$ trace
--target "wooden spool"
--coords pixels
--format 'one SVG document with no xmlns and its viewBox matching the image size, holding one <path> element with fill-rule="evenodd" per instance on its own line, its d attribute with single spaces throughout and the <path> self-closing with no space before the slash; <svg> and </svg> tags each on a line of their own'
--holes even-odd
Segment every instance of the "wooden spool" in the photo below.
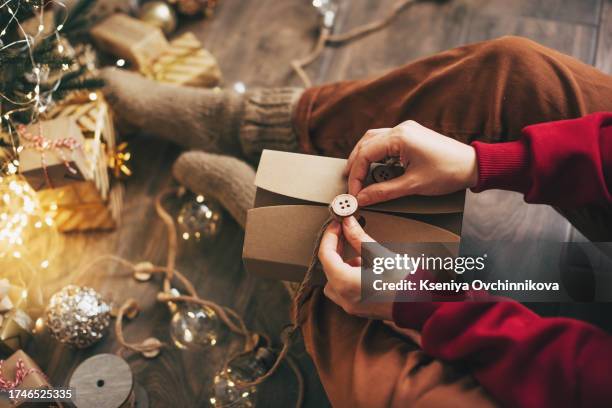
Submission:
<svg viewBox="0 0 612 408">
<path fill-rule="evenodd" d="M 99 354 L 84 360 L 76 369 L 69 380 L 69 387 L 74 389 L 75 395 L 73 401 L 77 408 L 87 408 L 91 407 L 104 408 L 127 408 L 135 406 L 134 382 L 133 375 L 129 366 L 125 360 L 113 354 Z"/>
</svg>

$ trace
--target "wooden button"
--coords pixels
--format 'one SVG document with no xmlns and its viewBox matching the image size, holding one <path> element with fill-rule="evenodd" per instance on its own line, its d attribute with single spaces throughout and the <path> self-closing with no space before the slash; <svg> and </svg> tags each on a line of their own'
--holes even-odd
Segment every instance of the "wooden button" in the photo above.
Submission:
<svg viewBox="0 0 612 408">
<path fill-rule="evenodd" d="M 380 165 L 373 168 L 371 172 L 372 177 L 373 181 L 377 183 L 387 181 L 395 178 L 403 174 L 403 167 L 396 165 Z"/>
<path fill-rule="evenodd" d="M 347 217 L 352 215 L 356 213 L 358 209 L 358 204 L 357 199 L 353 196 L 349 194 L 340 194 L 334 198 L 330 206 L 332 211 L 336 216 L 343 217 Z"/>
</svg>

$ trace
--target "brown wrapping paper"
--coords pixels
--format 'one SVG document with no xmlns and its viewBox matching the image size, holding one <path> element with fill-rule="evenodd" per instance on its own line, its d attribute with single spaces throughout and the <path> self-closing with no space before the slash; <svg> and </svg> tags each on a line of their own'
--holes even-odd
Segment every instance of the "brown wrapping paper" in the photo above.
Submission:
<svg viewBox="0 0 612 408">
<path fill-rule="evenodd" d="M 34 369 L 35 371 L 30 372 L 23 380 L 23 382 L 18 386 L 15 389 L 23 390 L 49 388 L 50 385 L 47 379 L 38 366 L 26 353 L 21 350 L 18 350 L 12 354 L 9 358 L 4 361 L 2 368 L 2 374 L 4 378 L 11 380 L 15 379 L 18 361 L 23 361 L 25 365 L 26 369 Z M 27 406 L 18 400 L 12 402 L 4 397 L 0 397 L 0 408 L 11 408 L 17 406 Z M 43 406 L 50 406 L 54 407 L 59 405 L 52 403 L 48 403 Z"/>
<path fill-rule="evenodd" d="M 151 63 L 170 46 L 160 29 L 136 19 L 123 14 L 118 13 L 111 16 L 95 26 L 89 31 L 94 41 L 99 48 L 117 57 L 125 59 L 131 63 L 137 68 L 142 68 Z"/>
<path fill-rule="evenodd" d="M 160 82 L 171 83 L 180 85 L 200 87 L 212 87 L 218 84 L 221 80 L 221 71 L 214 56 L 205 49 L 193 33 L 188 32 L 171 41 L 168 49 L 156 58 L 152 64 L 141 68 L 141 73 L 150 78 Z"/>
<path fill-rule="evenodd" d="M 262 154 L 255 181 L 257 187 L 254 208 L 248 211 L 243 252 L 243 261 L 248 271 L 266 277 L 300 282 L 310 262 L 315 243 L 315 238 L 323 223 L 329 216 L 328 205 L 334 197 L 347 191 L 346 180 L 342 174 L 346 160 L 266 150 Z M 464 201 L 464 192 L 446 196 L 434 197 L 406 197 L 362 209 L 358 212 L 365 220 L 365 231 L 379 242 L 407 243 L 422 242 L 459 242 Z M 346 248 L 347 257 L 352 251 Z"/>
<path fill-rule="evenodd" d="M 85 140 L 75 120 L 68 117 L 63 117 L 51 120 L 46 120 L 27 126 L 27 131 L 35 136 L 42 135 L 46 140 L 51 141 L 66 138 L 73 138 L 80 145 L 72 150 L 62 148 L 60 153 L 59 149 L 48 148 L 42 152 L 32 147 L 27 147 L 30 142 L 26 140 L 21 140 L 21 145 L 26 147 L 19 154 L 20 171 L 34 190 L 38 190 L 49 187 L 45 174 L 45 166 L 43 160 L 46 165 L 46 172 L 54 187 L 60 187 L 78 181 L 93 179 L 93 169 L 92 162 L 85 154 Z M 72 173 L 63 161 L 62 154 L 72 168 L 76 170 L 76 174 Z"/>
<path fill-rule="evenodd" d="M 116 138 L 115 130 L 113 124 L 113 119 L 112 112 L 109 107 L 101 92 L 92 93 L 96 99 L 92 101 L 90 98 L 90 92 L 85 93 L 77 93 L 67 100 L 53 108 L 45 117 L 49 119 L 53 119 L 63 117 L 69 117 L 74 119 L 82 132 L 84 138 L 89 139 L 98 139 L 105 144 L 107 152 L 111 151 L 115 148 Z"/>
</svg>

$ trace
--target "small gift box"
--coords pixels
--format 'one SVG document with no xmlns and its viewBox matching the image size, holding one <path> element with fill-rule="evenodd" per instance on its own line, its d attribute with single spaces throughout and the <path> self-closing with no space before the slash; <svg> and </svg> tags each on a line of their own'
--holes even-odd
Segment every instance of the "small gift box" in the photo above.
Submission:
<svg viewBox="0 0 612 408">
<path fill-rule="evenodd" d="M 170 46 L 168 42 L 160 29 L 124 14 L 118 13 L 107 18 L 95 26 L 90 30 L 90 34 L 96 44 L 100 49 L 117 57 L 125 59 L 138 68 L 143 68 L 149 64 Z"/>
<path fill-rule="evenodd" d="M 6 279 L 0 279 L 0 352 L 7 354 L 16 350 L 23 348 L 29 339 L 33 328 L 33 323 L 31 317 L 22 309 L 26 306 L 27 297 L 24 288 L 12 284 Z"/>
<path fill-rule="evenodd" d="M 85 155 L 84 138 L 75 120 L 68 117 L 63 117 L 52 120 L 46 120 L 27 126 L 21 126 L 18 130 L 21 144 L 23 148 L 19 155 L 20 169 L 21 173 L 35 190 L 51 187 L 58 187 L 78 181 L 92 180 L 94 174 L 92 160 Z"/>
<path fill-rule="evenodd" d="M 27 136 L 20 158 L 22 172 L 33 188 L 39 190 L 37 195 L 42 208 L 51 212 L 56 227 L 60 232 L 98 230 L 107 230 L 115 228 L 118 224 L 123 194 L 123 188 L 117 182 L 111 189 L 108 171 L 108 158 L 105 144 L 114 145 L 114 133 L 106 104 L 87 105 L 87 109 L 81 110 L 77 107 L 68 108 L 62 112 L 65 116 L 57 116 L 53 119 L 42 121 L 33 127 L 43 129 L 37 143 L 28 142 L 34 136 Z M 64 149 L 54 148 L 54 141 L 61 140 L 60 135 L 70 135 L 73 149 Z M 84 129 L 89 138 L 84 137 L 82 129 Z"/>
<path fill-rule="evenodd" d="M 77 92 L 67 98 L 48 112 L 46 116 L 47 119 L 53 119 L 63 117 L 73 118 L 79 127 L 85 139 L 98 139 L 105 144 L 107 153 L 111 151 L 115 148 L 116 138 L 115 129 L 113 125 L 113 119 L 112 112 L 109 107 L 101 92 Z"/>
<path fill-rule="evenodd" d="M 22 350 L 18 350 L 5 360 L 0 360 L 0 391 L 3 391 L 0 395 L 0 408 L 6 408 L 18 406 L 25 406 L 25 402 L 23 398 L 9 399 L 9 391 L 14 390 L 31 390 L 47 388 L 51 387 L 46 376 L 33 360 Z M 57 403 L 50 402 L 43 405 L 47 407 L 58 407 Z"/>
<path fill-rule="evenodd" d="M 263 150 L 255 180 L 256 190 L 254 206 L 247 214 L 243 252 L 243 261 L 247 271 L 264 277 L 292 281 L 302 281 L 311 261 L 316 239 L 322 225 L 330 216 L 329 203 L 337 214 L 343 210 L 355 211 L 357 203 L 340 204 L 338 208 L 334 208 L 337 198 L 347 192 L 347 180 L 343 173 L 347 160 L 325 157 L 268 150 Z M 459 242 L 465 195 L 464 191 L 453 194 L 435 197 L 417 196 L 408 196 L 366 207 L 359 210 L 366 232 L 378 242 L 414 243 L 423 242 L 441 242 L 448 243 Z M 366 185 L 374 182 L 371 173 L 365 181 Z M 346 246 L 345 253 L 350 253 L 350 246 Z M 372 170 L 378 167 L 373 165 Z"/>
<path fill-rule="evenodd" d="M 221 71 L 216 60 L 212 54 L 203 48 L 203 46 L 193 33 L 188 32 L 180 36 L 170 42 L 170 47 L 157 57 L 152 64 L 144 66 L 140 69 L 141 73 L 145 76 L 160 82 L 171 83 L 180 85 L 200 87 L 212 87 L 217 85 L 221 80 Z"/>
</svg>

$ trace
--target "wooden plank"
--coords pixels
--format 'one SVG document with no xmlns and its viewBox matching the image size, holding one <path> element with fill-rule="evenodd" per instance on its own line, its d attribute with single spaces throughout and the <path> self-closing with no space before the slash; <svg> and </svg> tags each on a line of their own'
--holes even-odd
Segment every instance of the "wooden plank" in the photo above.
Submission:
<svg viewBox="0 0 612 408">
<path fill-rule="evenodd" d="M 612 73 L 612 0 L 605 0 L 602 8 L 601 23 L 599 27 L 598 44 L 595 66 L 601 70 L 611 75 Z"/>
<path fill-rule="evenodd" d="M 599 23 L 599 13 L 602 0 L 543 0 L 539 1 L 525 0 L 515 0 L 511 1 L 503 0 L 470 0 L 469 2 L 479 14 L 493 16 L 505 16 L 528 17 L 559 22 L 582 24 L 597 26 Z"/>
<path fill-rule="evenodd" d="M 426 55 L 430 55 L 459 45 L 467 27 L 469 8 L 465 2 L 448 2 L 440 5 L 433 2 L 422 2 L 408 7 L 399 14 L 388 27 L 342 47 L 328 47 L 327 54 L 333 54 L 332 60 L 320 78 L 324 82 L 373 76 Z M 383 1 L 370 1 L 348 2 L 350 4 L 338 18 L 336 32 L 346 32 L 355 27 L 386 16 L 394 0 Z M 318 62 L 314 62 L 309 72 L 315 71 Z"/>
<path fill-rule="evenodd" d="M 561 22 L 529 17 L 522 17 L 503 15 L 490 16 L 477 13 L 472 16 L 470 25 L 465 42 L 470 43 L 494 38 L 506 35 L 516 35 L 526 37 L 552 48 L 573 56 L 589 64 L 594 63 L 597 38 L 597 26 Z"/>
</svg>

